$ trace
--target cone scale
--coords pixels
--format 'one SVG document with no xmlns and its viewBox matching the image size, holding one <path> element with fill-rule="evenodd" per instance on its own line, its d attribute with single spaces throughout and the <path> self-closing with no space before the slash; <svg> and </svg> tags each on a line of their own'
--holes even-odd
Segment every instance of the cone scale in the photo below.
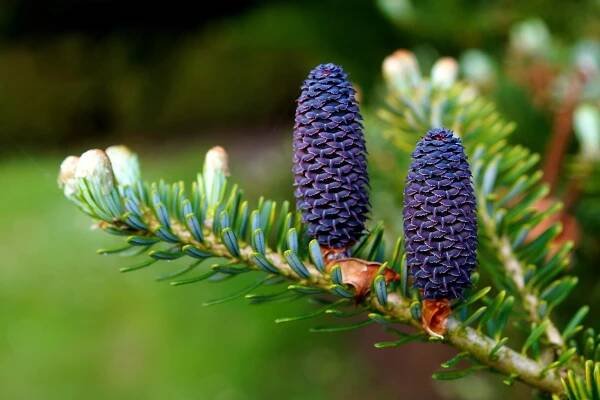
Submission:
<svg viewBox="0 0 600 400">
<path fill-rule="evenodd" d="M 363 298 L 371 289 L 373 281 L 381 265 L 377 263 L 350 257 L 350 249 L 363 235 L 370 207 L 368 195 L 369 179 L 367 173 L 366 150 L 362 122 L 355 91 L 342 68 L 334 64 L 321 64 L 314 68 L 303 83 L 297 103 L 293 140 L 293 167 L 296 207 L 307 227 L 307 234 L 319 242 L 328 273 L 335 266 L 340 266 L 343 284 L 353 287 L 357 299 Z M 397 274 L 387 267 L 383 273 L 386 283 L 398 279 Z"/>
<path fill-rule="evenodd" d="M 342 68 L 334 64 L 321 64 L 311 71 L 301 87 L 301 93 L 297 103 L 293 141 L 293 167 L 296 205 L 308 229 L 309 236 L 316 238 L 321 246 L 336 254 L 348 255 L 346 251 L 363 235 L 369 209 L 366 151 L 361 117 L 353 88 Z"/>
<path fill-rule="evenodd" d="M 413 286 L 421 292 L 423 300 L 423 324 L 436 334 L 444 331 L 451 301 L 462 298 L 465 290 L 471 286 L 471 274 L 476 266 L 477 233 L 476 204 L 470 169 L 461 141 L 450 130 L 439 128 L 431 130 L 419 141 L 413 154 L 404 192 L 404 221 L 405 247 L 409 271 L 413 279 Z"/>
</svg>

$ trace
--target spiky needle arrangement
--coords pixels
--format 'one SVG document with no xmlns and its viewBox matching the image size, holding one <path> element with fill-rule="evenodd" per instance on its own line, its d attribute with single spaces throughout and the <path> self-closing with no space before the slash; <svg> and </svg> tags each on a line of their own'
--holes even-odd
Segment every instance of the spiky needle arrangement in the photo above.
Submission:
<svg viewBox="0 0 600 400">
<path fill-rule="evenodd" d="M 434 373 L 436 379 L 449 379 L 463 376 L 475 370 L 488 369 L 503 374 L 510 383 L 516 379 L 558 396 L 566 390 L 574 400 L 586 398 L 570 392 L 579 389 L 583 381 L 577 374 L 577 366 L 582 365 L 573 348 L 565 349 L 555 361 L 546 364 L 530 349 L 539 347 L 544 325 L 535 325 L 520 352 L 510 348 L 503 336 L 514 298 L 501 291 L 494 297 L 488 296 L 491 287 L 465 293 L 465 301 L 454 314 L 448 317 L 444 336 L 429 337 L 422 331 L 420 305 L 417 294 L 407 284 L 407 268 L 399 239 L 391 255 L 385 256 L 382 229 L 378 227 L 361 237 L 367 206 L 363 198 L 363 213 L 352 216 L 357 224 L 329 223 L 308 243 L 304 234 L 306 226 L 300 223 L 284 201 L 280 206 L 264 198 L 253 211 L 236 187 L 228 184 L 225 152 L 220 149 L 209 152 L 204 171 L 192 185 L 141 182 L 136 156 L 120 146 L 107 154 L 99 150 L 88 152 L 80 157 L 69 157 L 61 167 L 60 182 L 66 196 L 84 212 L 93 218 L 105 232 L 126 236 L 127 247 L 101 251 L 105 254 L 128 252 L 136 247 L 146 253 L 148 261 L 121 270 L 125 272 L 145 268 L 160 260 L 172 260 L 187 256 L 193 259 L 192 265 L 162 276 L 158 280 L 171 280 L 174 285 L 231 278 L 250 272 L 261 271 L 266 274 L 250 287 L 232 295 L 205 304 L 216 304 L 244 297 L 254 304 L 317 295 L 330 294 L 339 297 L 333 301 L 321 298 L 327 305 L 309 315 L 278 319 L 280 323 L 335 313 L 336 316 L 357 315 L 356 310 L 368 313 L 368 319 L 346 325 L 319 328 L 314 331 L 327 332 L 354 329 L 373 323 L 380 323 L 390 328 L 397 323 L 412 327 L 415 332 L 409 334 L 393 329 L 388 330 L 400 336 L 396 341 L 376 343 L 377 348 L 396 347 L 411 341 L 442 340 L 462 352 L 442 366 L 451 370 Z M 320 245 L 345 247 L 357 240 L 352 250 L 354 257 L 380 261 L 387 260 L 368 281 L 371 290 L 358 297 L 344 270 L 325 262 Z M 330 115 L 349 141 L 356 132 L 357 110 L 341 115 L 332 111 Z M 324 129 L 326 122 L 316 120 L 322 116 L 316 105 L 325 108 L 327 101 L 314 101 L 312 110 L 319 115 L 309 114 L 297 124 L 310 133 L 310 118 L 318 124 L 312 128 L 324 130 L 324 144 L 330 133 Z M 339 101 L 350 92 L 342 81 L 321 84 L 310 93 L 324 90 Z M 321 161 L 331 159 L 315 153 L 315 166 L 335 182 L 340 180 Z M 578 330 L 584 313 L 577 313 L 562 334 L 567 337 Z M 279 293 L 255 293 L 265 285 L 269 287 L 278 282 L 292 283 Z M 402 279 L 398 285 L 389 285 L 385 275 L 385 264 L 394 269 Z M 600 375 L 600 365 L 588 360 L 585 364 L 585 377 Z M 566 365 L 575 365 L 568 373 L 569 384 L 561 385 L 560 375 Z M 465 370 L 453 368 L 460 359 L 473 365 Z M 315 142 L 308 141 L 305 149 L 324 150 Z M 308 186 L 299 191 L 305 196 L 315 195 Z M 345 152 L 348 146 L 335 144 L 336 152 Z M 336 235 L 338 226 L 355 227 Z M 360 136 L 354 145 L 365 149 Z M 359 189 L 366 192 L 366 175 Z M 334 87 L 341 86 L 347 88 L 336 94 Z M 337 67 L 327 67 L 340 77 Z M 198 269 L 204 269 L 202 273 L 189 277 Z M 354 155 L 364 155 L 364 151 L 355 150 Z M 305 161 L 306 171 L 312 171 L 311 166 Z M 457 295 L 464 287 L 456 286 Z M 318 184 L 319 175 L 312 175 Z M 488 182 L 492 174 L 485 173 Z M 345 139 L 342 143 L 353 144 Z"/>
<path fill-rule="evenodd" d="M 428 340 L 422 332 L 418 304 L 411 300 L 410 288 L 393 290 L 386 286 L 384 277 L 378 273 L 373 281 L 371 293 L 353 302 L 354 293 L 338 275 L 335 268 L 327 273 L 317 240 L 302 245 L 291 222 L 294 218 L 284 202 L 279 213 L 274 202 L 264 199 L 253 212 L 235 186 L 228 186 L 221 163 L 206 162 L 204 172 L 191 187 L 178 183 L 145 184 L 140 179 L 136 158 L 131 154 L 124 166 L 119 159 L 110 159 L 100 150 L 92 150 L 79 157 L 72 157 L 62 165 L 59 181 L 67 197 L 85 213 L 92 217 L 105 232 L 125 237 L 128 246 L 110 250 L 101 250 L 100 254 L 116 254 L 135 250 L 147 252 L 148 260 L 120 270 L 126 272 L 147 268 L 160 260 L 174 260 L 187 256 L 193 261 L 190 265 L 162 276 L 158 280 L 170 280 L 173 285 L 190 284 L 207 280 L 217 281 L 259 271 L 268 274 L 249 287 L 234 294 L 204 303 L 210 305 L 245 297 L 252 304 L 326 294 L 337 296 L 322 308 L 307 315 L 279 319 L 278 322 L 288 322 L 333 313 L 337 315 L 356 314 L 356 307 L 368 314 L 368 319 L 347 325 L 314 329 L 321 332 L 350 330 L 377 322 L 389 327 L 396 324 L 404 324 L 416 330 L 412 335 L 398 332 L 399 340 L 375 344 L 379 348 L 396 347 L 408 342 Z M 507 375 L 517 373 L 517 378 L 546 391 L 557 393 L 561 391 L 560 382 L 552 369 L 543 373 L 542 365 L 478 330 L 469 326 L 471 318 L 463 320 L 450 316 L 446 334 L 443 340 L 471 356 L 474 361 Z M 353 249 L 356 256 L 371 260 L 382 250 L 381 229 L 374 229 L 372 233 L 362 238 Z M 127 169 L 136 180 L 133 186 L 120 184 L 112 170 Z M 405 277 L 406 269 L 401 262 L 402 252 L 396 252 L 387 261 Z M 259 292 L 262 286 L 272 287 L 278 281 L 288 282 L 289 286 L 280 293 Z M 466 300 L 471 303 L 477 301 L 488 288 Z M 223 153 L 210 150 L 207 161 Z M 444 370 L 435 375 L 444 380 Z M 447 372 L 451 377 L 457 371 L 451 370 Z"/>
</svg>

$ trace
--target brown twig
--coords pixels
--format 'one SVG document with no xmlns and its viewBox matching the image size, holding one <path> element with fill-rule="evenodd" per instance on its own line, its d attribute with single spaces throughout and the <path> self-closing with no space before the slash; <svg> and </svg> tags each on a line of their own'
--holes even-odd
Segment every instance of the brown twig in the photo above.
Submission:
<svg viewBox="0 0 600 400">
<path fill-rule="evenodd" d="M 545 179 L 550 186 L 552 192 L 555 193 L 559 178 L 561 167 L 573 132 L 572 125 L 573 112 L 580 98 L 583 85 L 583 75 L 575 73 L 571 78 L 564 97 L 560 103 L 553 117 L 552 134 L 547 144 L 545 153 L 543 169 Z"/>
</svg>

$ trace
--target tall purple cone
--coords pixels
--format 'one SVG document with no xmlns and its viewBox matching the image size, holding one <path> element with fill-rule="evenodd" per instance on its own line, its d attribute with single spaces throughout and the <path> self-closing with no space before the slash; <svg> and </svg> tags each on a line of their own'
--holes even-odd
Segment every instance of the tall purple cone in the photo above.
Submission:
<svg viewBox="0 0 600 400">
<path fill-rule="evenodd" d="M 293 168 L 296 204 L 308 228 L 309 235 L 317 239 L 321 246 L 338 249 L 347 249 L 359 239 L 364 231 L 369 209 L 366 151 L 361 117 L 355 96 L 355 91 L 342 68 L 334 64 L 323 64 L 314 68 L 303 83 L 296 110 L 293 140 Z"/>
<path fill-rule="evenodd" d="M 471 286 L 470 276 L 476 265 L 477 232 L 476 201 L 472 185 L 470 168 L 461 141 L 453 135 L 452 131 L 440 128 L 431 130 L 419 141 L 413 154 L 404 192 L 404 227 L 407 264 L 414 279 L 414 286 L 422 290 L 424 299 L 452 299 L 461 298 L 465 289 Z"/>
</svg>

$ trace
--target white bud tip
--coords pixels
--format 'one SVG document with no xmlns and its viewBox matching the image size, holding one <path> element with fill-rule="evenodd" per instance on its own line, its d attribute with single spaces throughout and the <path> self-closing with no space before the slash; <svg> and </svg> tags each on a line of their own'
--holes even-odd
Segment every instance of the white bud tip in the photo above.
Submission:
<svg viewBox="0 0 600 400">
<path fill-rule="evenodd" d="M 135 155 L 127 146 L 123 145 L 115 145 L 108 147 L 105 151 L 106 155 L 111 159 L 114 157 L 123 157 L 121 158 L 131 157 Z"/>
<path fill-rule="evenodd" d="M 75 177 L 75 172 L 77 165 L 79 161 L 79 157 L 75 156 L 68 156 L 63 160 L 61 164 L 58 179 L 58 183 L 61 188 L 70 180 Z"/>
<path fill-rule="evenodd" d="M 123 145 L 115 145 L 107 148 L 105 152 L 110 160 L 115 177 L 117 181 L 120 185 L 132 185 L 140 179 L 140 169 L 137 155 L 134 153 L 127 147 Z"/>
<path fill-rule="evenodd" d="M 384 59 L 383 66 L 382 66 L 384 78 L 391 84 L 398 89 L 414 86 L 420 81 L 420 72 L 418 62 L 414 54 L 407 50 L 403 50 L 396 51 Z"/>
<path fill-rule="evenodd" d="M 449 88 L 455 83 L 458 76 L 458 65 L 457 61 L 453 58 L 449 57 L 443 57 L 438 60 L 433 66 L 431 72 L 431 82 L 434 87 L 445 88 Z"/>
<path fill-rule="evenodd" d="M 542 56 L 550 49 L 551 36 L 546 24 L 540 19 L 530 19 L 517 24 L 510 30 L 510 46 L 518 52 L 535 56 Z"/>
<path fill-rule="evenodd" d="M 584 158 L 592 160 L 596 160 L 600 159 L 600 111 L 595 107 L 589 104 L 584 104 L 579 106 L 578 106 L 574 113 L 574 129 L 580 144 L 581 153 Z"/>
<path fill-rule="evenodd" d="M 60 166 L 58 178 L 58 182 L 59 188 L 63 189 L 65 196 L 70 197 L 76 193 L 77 189 L 77 181 L 75 178 L 75 171 L 77 167 L 79 161 L 79 157 L 73 156 L 69 156 L 64 159 Z"/>
<path fill-rule="evenodd" d="M 215 146 L 208 151 L 205 158 L 205 165 L 204 167 L 206 171 L 221 171 L 225 176 L 229 176 L 228 154 L 223 147 L 219 146 Z"/>
<path fill-rule="evenodd" d="M 600 71 L 600 43 L 589 40 L 583 40 L 576 45 L 573 51 L 574 62 L 578 69 L 589 79 L 597 75 Z"/>
<path fill-rule="evenodd" d="M 494 64 L 490 57 L 480 50 L 471 49 L 466 51 L 461 57 L 460 64 L 461 72 L 466 79 L 475 83 L 476 85 L 485 87 L 492 85 L 496 75 Z"/>
<path fill-rule="evenodd" d="M 75 177 L 80 179 L 85 178 L 92 182 L 92 184 L 97 185 L 101 190 L 103 194 L 108 194 L 114 186 L 114 177 L 110 160 L 104 151 L 97 149 L 87 151 L 81 155 L 75 171 Z"/>
</svg>

